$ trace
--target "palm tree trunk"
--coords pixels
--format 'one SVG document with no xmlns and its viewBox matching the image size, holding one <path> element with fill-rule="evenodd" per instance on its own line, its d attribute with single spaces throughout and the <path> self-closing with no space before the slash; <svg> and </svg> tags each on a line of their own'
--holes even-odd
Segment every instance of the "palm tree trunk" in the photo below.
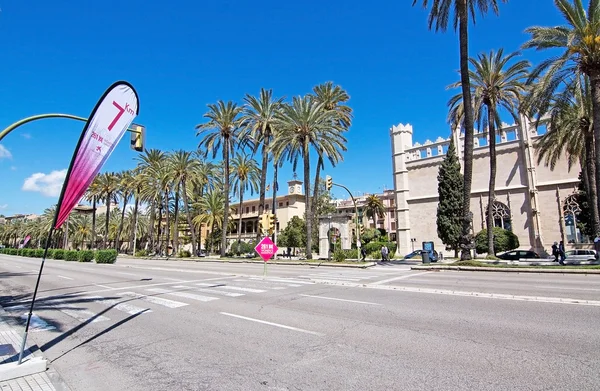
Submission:
<svg viewBox="0 0 600 391">
<path fill-rule="evenodd" d="M 464 178 L 463 201 L 463 218 L 462 231 L 460 240 L 462 249 L 461 260 L 470 260 L 472 257 L 471 250 L 473 247 L 473 240 L 471 232 L 472 215 L 470 211 L 470 201 L 472 182 L 473 150 L 474 121 L 469 74 L 468 28 L 468 13 L 467 0 L 457 0 L 456 4 L 459 17 L 460 66 L 462 92 L 464 105 L 464 130 L 465 134 L 464 145 Z M 599 128 L 599 138 L 600 136 L 600 126 Z"/>
<path fill-rule="evenodd" d="M 157 239 L 157 243 L 155 243 L 155 246 L 154 251 L 159 254 L 162 248 L 162 213 L 163 208 L 162 203 L 162 195 L 160 195 L 159 198 L 159 209 L 158 218 Z"/>
<path fill-rule="evenodd" d="M 317 164 L 315 179 L 313 190 L 313 194 L 312 207 L 316 208 L 318 198 L 319 194 L 318 195 L 319 189 L 320 171 L 321 171 L 323 164 L 323 159 L 321 155 L 319 155 L 319 158 Z"/>
<path fill-rule="evenodd" d="M 488 114 L 488 134 L 489 140 L 490 162 L 490 172 L 488 196 L 487 223 L 488 255 L 495 255 L 494 242 L 494 235 L 493 230 L 494 226 L 493 211 L 493 206 L 495 199 L 496 160 L 496 134 L 494 121 L 495 117 L 494 111 L 489 104 L 487 108 Z"/>
<path fill-rule="evenodd" d="M 260 190 L 258 212 L 258 216 L 262 215 L 265 211 L 266 186 L 267 173 L 268 161 L 268 155 L 267 146 L 263 144 L 262 151 L 261 178 L 260 179 Z M 260 238 L 260 233 L 258 233 L 256 238 Z"/>
<path fill-rule="evenodd" d="M 118 232 L 115 242 L 116 242 L 115 249 L 116 249 L 118 253 L 120 249 L 120 239 L 122 234 L 123 228 L 124 219 L 125 211 L 128 201 L 129 194 L 126 191 L 123 195 L 123 211 L 122 209 L 120 220 Z"/>
<path fill-rule="evenodd" d="M 96 209 L 97 197 L 93 195 L 92 207 L 93 211 L 92 218 L 92 249 L 96 250 Z"/>
<path fill-rule="evenodd" d="M 133 216 L 132 226 L 130 234 L 130 248 L 132 252 L 132 255 L 135 256 L 135 249 L 134 251 L 135 243 L 135 236 L 136 232 L 137 218 L 139 203 L 139 190 L 135 196 L 135 198 Z"/>
<path fill-rule="evenodd" d="M 589 132 L 585 132 L 585 170 L 587 174 L 588 187 L 587 191 L 592 211 L 592 215 L 594 227 L 594 234 L 598 235 L 600 232 L 600 215 L 598 202 L 594 202 L 598 199 L 598 192 L 597 188 L 598 184 L 595 172 L 595 166 L 594 161 L 596 160 L 594 151 L 595 147 L 594 136 Z"/>
<path fill-rule="evenodd" d="M 188 198 L 187 200 L 186 183 L 184 178 L 182 181 L 183 193 L 182 193 L 187 220 L 191 232 L 192 240 L 192 248 L 193 256 L 196 256 L 197 242 L 196 236 L 195 229 L 194 225 L 192 223 L 192 219 L 189 207 Z"/>
<path fill-rule="evenodd" d="M 244 192 L 243 187 L 244 189 L 243 181 L 240 181 L 240 210 L 238 224 L 238 252 L 239 250 L 239 244 L 241 241 L 241 229 L 242 223 L 243 203 L 243 198 Z M 265 192 L 262 190 L 261 190 L 261 191 Z"/>
<path fill-rule="evenodd" d="M 224 182 L 224 195 L 225 199 L 224 203 L 223 222 L 221 242 L 221 247 L 220 252 L 222 257 L 224 257 L 227 249 L 227 232 L 229 213 L 229 178 L 230 173 L 229 160 L 229 148 L 230 142 L 229 138 L 225 138 L 223 145 L 223 161 L 225 166 L 224 175 L 225 175 Z"/>
<path fill-rule="evenodd" d="M 108 249 L 109 226 L 110 206 L 111 193 L 108 193 L 106 199 L 106 206 L 107 208 L 106 213 L 105 228 L 104 249 Z"/>
<path fill-rule="evenodd" d="M 313 216 L 311 203 L 310 186 L 310 166 L 309 149 L 308 138 L 304 142 L 303 150 L 304 164 L 304 184 L 305 192 L 306 214 L 307 237 L 306 242 L 306 257 L 308 260 L 312 259 L 312 220 Z"/>
<path fill-rule="evenodd" d="M 179 182 L 176 189 L 175 196 L 174 216 L 173 247 L 173 253 L 175 256 L 178 252 L 179 226 L 179 194 L 181 186 L 180 185 L 181 183 Z"/>
<path fill-rule="evenodd" d="M 155 202 L 153 199 L 151 203 L 150 213 L 149 230 L 149 243 L 149 247 L 152 252 L 154 249 L 154 232 L 155 208 Z"/>
<path fill-rule="evenodd" d="M 169 257 L 170 230 L 170 220 L 169 201 L 170 197 L 169 196 L 170 191 L 168 187 L 165 191 L 165 219 L 166 221 L 164 245 L 165 245 L 165 256 Z"/>
</svg>

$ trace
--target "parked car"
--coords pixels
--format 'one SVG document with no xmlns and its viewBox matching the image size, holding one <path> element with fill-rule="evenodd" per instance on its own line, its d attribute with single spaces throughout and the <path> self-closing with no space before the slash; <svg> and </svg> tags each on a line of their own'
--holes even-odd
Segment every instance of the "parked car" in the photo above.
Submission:
<svg viewBox="0 0 600 391">
<path fill-rule="evenodd" d="M 496 256 L 499 257 L 497 258 L 504 260 L 509 260 L 530 259 L 539 259 L 540 257 L 538 254 L 532 251 L 524 250 L 512 250 Z"/>
<path fill-rule="evenodd" d="M 569 250 L 565 252 L 566 258 L 570 261 L 592 261 L 590 262 L 596 261 L 596 251 L 587 249 L 579 249 L 575 250 Z"/>
</svg>

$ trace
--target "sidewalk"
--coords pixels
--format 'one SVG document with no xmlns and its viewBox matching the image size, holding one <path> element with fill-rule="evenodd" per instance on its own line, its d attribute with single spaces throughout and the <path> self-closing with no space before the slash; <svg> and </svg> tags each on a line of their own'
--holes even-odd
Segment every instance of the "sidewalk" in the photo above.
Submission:
<svg viewBox="0 0 600 391">
<path fill-rule="evenodd" d="M 46 370 L 47 366 L 47 361 L 45 360 L 41 351 L 34 349 L 33 353 L 29 350 L 32 348 L 31 327 L 23 359 L 21 365 L 17 365 L 24 329 L 24 327 L 14 324 L 4 309 L 0 305 L 0 391 L 69 391 L 68 387 L 61 381 L 57 373 L 52 370 Z"/>
</svg>

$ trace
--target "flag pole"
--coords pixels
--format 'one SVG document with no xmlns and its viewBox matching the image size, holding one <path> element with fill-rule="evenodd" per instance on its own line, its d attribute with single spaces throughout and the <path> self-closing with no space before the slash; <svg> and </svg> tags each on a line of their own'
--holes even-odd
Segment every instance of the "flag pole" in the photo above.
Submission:
<svg viewBox="0 0 600 391">
<path fill-rule="evenodd" d="M 54 232 L 54 228 L 53 225 L 50 229 L 46 242 L 45 248 L 36 283 L 31 303 L 27 320 L 23 337 L 17 365 L 20 365 L 22 361 L 26 343 L 31 319 L 34 306 L 35 300 L 39 286 L 44 265 L 45 260 L 47 255 L 49 246 L 51 242 L 51 238 Z"/>
</svg>

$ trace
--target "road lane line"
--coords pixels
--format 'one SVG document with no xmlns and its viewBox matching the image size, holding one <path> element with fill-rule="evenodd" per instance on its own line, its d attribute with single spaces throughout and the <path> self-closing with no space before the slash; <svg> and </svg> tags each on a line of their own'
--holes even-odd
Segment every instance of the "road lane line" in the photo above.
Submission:
<svg viewBox="0 0 600 391">
<path fill-rule="evenodd" d="M 248 278 L 251 280 L 263 281 L 261 280 L 268 281 L 286 283 L 296 284 L 313 285 L 314 285 L 314 282 L 300 280 L 284 278 L 269 278 L 253 277 Z"/>
<path fill-rule="evenodd" d="M 188 289 L 200 292 L 207 293 L 217 294 L 218 295 L 230 297 L 238 297 L 246 295 L 244 293 L 240 293 L 230 292 L 214 289 L 205 288 L 201 288 L 185 286 L 175 286 L 172 288 L 183 289 Z"/>
<path fill-rule="evenodd" d="M 383 304 L 370 302 L 352 300 L 336 298 L 323 296 L 316 296 L 312 295 L 300 294 L 300 296 L 306 297 L 323 299 L 339 301 L 346 302 L 362 304 L 373 305 L 381 305 Z"/>
<path fill-rule="evenodd" d="M 413 277 L 433 273 L 428 271 L 427 272 L 423 272 L 412 274 L 404 275 L 387 279 L 386 280 L 382 280 L 372 283 L 372 285 L 377 285 L 384 284 L 390 282 L 397 281 L 395 280 L 407 279 Z"/>
<path fill-rule="evenodd" d="M 58 310 L 69 316 L 78 320 L 83 323 L 88 321 L 89 319 L 93 318 L 92 323 L 102 322 L 110 320 L 110 319 L 101 315 L 97 315 L 97 314 L 91 311 L 78 309 L 79 310 L 60 309 Z M 52 308 L 56 305 L 51 305 Z"/>
<path fill-rule="evenodd" d="M 136 276 L 134 277 L 140 276 L 132 273 L 122 272 L 116 272 L 114 273 L 128 276 Z"/>
<path fill-rule="evenodd" d="M 149 296 L 133 292 L 123 292 L 122 295 L 124 296 L 128 296 L 147 301 L 151 303 L 163 306 L 170 308 L 177 308 L 189 305 L 188 303 L 184 303 L 167 299 L 151 296 Z"/>
<path fill-rule="evenodd" d="M 134 315 L 153 312 L 151 309 L 145 308 L 135 306 L 127 303 L 123 303 L 118 300 L 110 299 L 105 298 L 100 296 L 86 296 L 82 297 L 85 299 L 94 300 L 93 301 L 107 306 L 111 306 L 116 309 L 127 313 L 130 315 Z"/>
<path fill-rule="evenodd" d="M 201 286 L 212 288 L 216 288 L 232 290 L 245 292 L 254 293 L 263 293 L 267 291 L 263 290 L 251 288 L 248 288 L 232 286 L 224 285 L 219 285 L 203 283 L 198 283 L 194 285 Z"/>
<path fill-rule="evenodd" d="M 96 286 L 104 288 L 111 289 L 112 287 L 106 285 L 98 284 L 93 284 Z"/>
<path fill-rule="evenodd" d="M 220 312 L 220 314 L 241 319 L 247 320 L 255 322 L 273 326 L 290 330 L 301 332 L 318 336 L 324 336 L 325 334 L 298 328 L 281 324 L 266 321 L 248 317 L 243 316 L 229 313 L 225 312 Z"/>
<path fill-rule="evenodd" d="M 147 291 L 171 295 L 179 297 L 187 298 L 204 302 L 214 301 L 215 300 L 219 300 L 219 298 L 207 296 L 198 295 L 186 292 L 182 292 L 172 291 L 166 289 L 158 288 L 151 288 Z"/>
<path fill-rule="evenodd" d="M 57 275 L 57 277 L 68 280 L 75 280 L 72 278 L 60 275 Z"/>
</svg>

